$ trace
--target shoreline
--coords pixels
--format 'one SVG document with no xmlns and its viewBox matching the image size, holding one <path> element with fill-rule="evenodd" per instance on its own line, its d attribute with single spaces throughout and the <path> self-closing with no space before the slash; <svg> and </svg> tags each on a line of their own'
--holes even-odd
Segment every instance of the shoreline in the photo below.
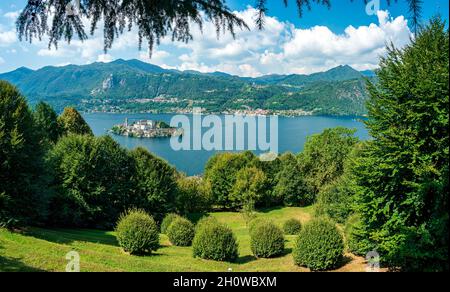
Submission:
<svg viewBox="0 0 450 292">
<path fill-rule="evenodd" d="M 323 114 L 321 113 L 317 114 L 311 113 L 313 114 L 298 114 L 294 115 L 294 114 L 290 115 L 279 113 L 274 112 L 266 115 L 251 114 L 249 116 L 277 116 L 285 118 L 304 117 L 323 117 L 344 118 L 367 119 L 368 115 L 366 114 L 362 115 L 352 114 L 354 115 L 346 114 L 337 115 L 331 114 Z M 159 115 L 157 114 L 178 115 L 191 115 L 195 114 L 191 111 L 182 112 L 164 111 L 161 112 L 157 111 L 148 111 L 126 112 L 121 112 L 99 111 L 79 111 L 83 114 L 112 114 L 110 115 L 118 114 L 125 115 L 127 114 L 131 115 L 140 114 L 152 114 Z M 210 112 L 204 111 L 206 112 L 202 112 L 202 115 L 232 115 L 235 113 L 214 112 Z M 249 114 L 239 114 L 245 116 Z"/>
</svg>

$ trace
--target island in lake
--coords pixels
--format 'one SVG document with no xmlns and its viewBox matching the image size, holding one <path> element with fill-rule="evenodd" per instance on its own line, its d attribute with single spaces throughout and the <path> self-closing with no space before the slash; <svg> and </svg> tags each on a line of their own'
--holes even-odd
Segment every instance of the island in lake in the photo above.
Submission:
<svg viewBox="0 0 450 292">
<path fill-rule="evenodd" d="M 131 123 L 128 122 L 128 118 L 126 118 L 124 124 L 114 125 L 110 131 L 114 134 L 131 137 L 144 138 L 149 138 L 181 136 L 183 135 L 183 129 L 181 128 L 169 127 L 171 126 L 162 121 L 146 120 L 139 120 L 135 122 Z"/>
</svg>

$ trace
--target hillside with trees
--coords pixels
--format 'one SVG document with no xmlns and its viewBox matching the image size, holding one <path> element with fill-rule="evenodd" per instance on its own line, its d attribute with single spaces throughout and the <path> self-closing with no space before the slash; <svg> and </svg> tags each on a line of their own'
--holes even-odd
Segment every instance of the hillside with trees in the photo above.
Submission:
<svg viewBox="0 0 450 292">
<path fill-rule="evenodd" d="M 137 60 L 117 60 L 110 63 L 96 63 L 80 66 L 72 65 L 61 67 L 45 67 L 35 71 L 24 68 L 0 75 L 0 79 L 6 80 L 17 86 L 27 97 L 32 104 L 42 101 L 50 104 L 59 112 L 68 106 L 73 106 L 82 111 L 131 112 L 176 112 L 180 110 L 188 111 L 192 106 L 200 107 L 209 112 L 218 112 L 253 109 L 263 109 L 272 111 L 293 110 L 300 110 L 314 114 L 345 115 L 366 115 L 365 103 L 368 96 L 365 87 L 365 76 L 349 66 L 339 66 L 328 71 L 307 75 L 282 75 L 253 78 L 245 78 L 226 74 L 168 70 Z"/>
</svg>

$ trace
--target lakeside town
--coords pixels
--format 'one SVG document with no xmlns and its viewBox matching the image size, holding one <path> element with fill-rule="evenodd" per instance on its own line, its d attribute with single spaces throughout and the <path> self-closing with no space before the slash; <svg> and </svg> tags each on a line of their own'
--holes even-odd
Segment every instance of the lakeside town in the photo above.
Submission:
<svg viewBox="0 0 450 292">
<path fill-rule="evenodd" d="M 126 118 L 124 124 L 114 125 L 110 131 L 114 134 L 131 137 L 142 138 L 148 138 L 171 137 L 183 136 L 183 129 L 181 128 L 170 127 L 168 124 L 162 121 L 146 120 L 139 120 L 135 122 L 129 123 L 128 118 Z"/>
</svg>

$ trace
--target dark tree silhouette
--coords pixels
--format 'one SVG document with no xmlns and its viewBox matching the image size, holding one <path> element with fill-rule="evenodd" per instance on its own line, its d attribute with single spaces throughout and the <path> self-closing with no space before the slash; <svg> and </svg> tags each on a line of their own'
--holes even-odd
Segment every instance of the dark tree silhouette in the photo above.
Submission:
<svg viewBox="0 0 450 292">
<path fill-rule="evenodd" d="M 75 36 L 84 41 L 88 38 L 82 19 L 88 19 L 90 23 L 89 34 L 93 34 L 102 19 L 104 30 L 104 48 L 105 52 L 110 49 L 116 37 L 134 26 L 138 26 L 139 50 L 144 39 L 148 42 L 150 56 L 154 46 L 163 38 L 171 34 L 172 40 L 187 42 L 193 39 L 191 32 L 191 23 L 197 24 L 201 30 L 204 22 L 211 22 L 215 25 L 217 34 L 228 32 L 234 36 L 236 29 L 248 29 L 247 24 L 233 13 L 226 4 L 226 0 L 29 0 L 18 18 L 16 24 L 19 39 L 30 41 L 37 38 L 41 40 L 44 35 L 49 35 L 49 47 L 53 46 L 57 47 L 59 41 L 63 39 L 69 43 Z M 310 10 L 313 3 L 330 7 L 332 0 L 295 0 L 300 18 L 305 9 Z M 410 9 L 413 28 L 417 29 L 419 22 L 422 0 L 403 0 L 408 2 Z M 267 11 L 266 4 L 267 0 L 256 0 L 255 6 L 258 12 L 255 21 L 258 28 L 263 30 L 264 24 L 264 18 Z M 284 5 L 288 5 L 289 0 L 281 0 Z M 385 0 L 390 5 L 393 0 Z M 367 4 L 370 0 L 364 0 Z"/>
</svg>

